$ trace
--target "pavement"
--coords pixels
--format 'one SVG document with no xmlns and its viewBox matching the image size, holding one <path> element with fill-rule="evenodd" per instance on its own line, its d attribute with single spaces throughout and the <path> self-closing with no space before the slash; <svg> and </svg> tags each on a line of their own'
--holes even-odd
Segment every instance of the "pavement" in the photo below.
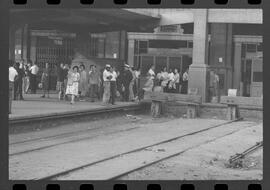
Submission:
<svg viewBox="0 0 270 190">
<path fill-rule="evenodd" d="M 37 116 L 41 116 L 71 112 L 76 112 L 87 111 L 95 109 L 100 109 L 104 108 L 105 109 L 109 107 L 127 106 L 137 104 L 133 102 L 116 102 L 116 105 L 103 105 L 101 101 L 95 102 L 90 102 L 89 100 L 83 101 L 76 101 L 74 105 L 70 104 L 70 101 L 58 100 L 58 94 L 54 93 L 50 94 L 50 98 L 41 98 L 41 93 L 36 93 L 38 94 L 25 94 L 24 96 L 24 100 L 18 100 L 12 101 L 12 113 L 8 115 L 10 120 L 24 118 L 29 118 Z"/>
</svg>

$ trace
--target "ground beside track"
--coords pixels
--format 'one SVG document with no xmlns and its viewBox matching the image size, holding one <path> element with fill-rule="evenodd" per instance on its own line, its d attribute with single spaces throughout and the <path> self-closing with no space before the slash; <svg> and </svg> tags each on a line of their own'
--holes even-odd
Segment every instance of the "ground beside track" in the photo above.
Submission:
<svg viewBox="0 0 270 190">
<path fill-rule="evenodd" d="M 165 118 L 153 120 L 148 116 L 139 116 L 139 120 L 134 120 L 125 116 L 121 117 L 94 121 L 94 123 L 90 124 L 89 123 L 79 124 L 74 128 L 72 123 L 68 126 L 27 133 L 11 136 L 11 142 L 19 142 L 22 140 L 29 140 L 29 138 L 40 138 L 52 135 L 53 134 L 60 134 L 66 132 L 70 132 L 95 126 L 98 129 L 94 132 L 90 131 L 82 135 L 92 135 L 100 134 L 93 138 L 75 141 L 70 143 L 62 144 L 38 151 L 31 152 L 15 156 L 10 157 L 9 163 L 10 169 L 10 179 L 36 179 L 59 172 L 64 171 L 91 162 L 99 160 L 103 158 L 131 150 L 138 147 L 143 146 L 186 133 L 206 128 L 212 125 L 223 123 L 225 121 L 210 119 L 179 119 Z M 115 130 L 132 128 L 133 126 L 138 128 L 131 130 L 104 135 L 102 131 Z M 44 141 L 40 140 L 32 143 L 28 143 L 27 148 L 31 148 L 44 145 Z M 20 151 L 20 149 L 24 149 L 26 145 L 24 144 L 17 144 L 16 151 Z M 81 136 L 81 134 L 76 134 L 74 139 Z M 166 171 L 163 175 L 167 175 Z M 58 138 L 53 140 L 58 140 Z"/>
<path fill-rule="evenodd" d="M 175 157 L 158 163 L 151 166 L 132 173 L 119 179 L 122 180 L 263 180 L 263 147 L 246 156 L 243 160 L 243 166 L 238 168 L 228 168 L 227 165 L 230 156 L 240 153 L 262 140 L 262 123 L 261 125 L 243 129 L 236 133 L 218 139 L 212 142 L 204 144 L 196 148 L 190 150 L 181 155 Z"/>
</svg>

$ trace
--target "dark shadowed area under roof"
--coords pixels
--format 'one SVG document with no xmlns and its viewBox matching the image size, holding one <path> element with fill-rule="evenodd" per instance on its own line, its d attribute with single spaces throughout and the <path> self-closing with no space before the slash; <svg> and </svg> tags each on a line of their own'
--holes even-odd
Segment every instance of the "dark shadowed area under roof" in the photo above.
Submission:
<svg viewBox="0 0 270 190">
<path fill-rule="evenodd" d="M 153 30 L 153 28 L 157 26 L 159 21 L 159 16 L 133 12 L 123 9 L 92 9 L 86 8 L 88 9 L 14 9 L 10 11 L 10 26 L 16 28 L 28 23 L 32 29 L 57 29 L 65 31 L 79 31 L 100 32 L 117 30 L 121 30 L 141 32 L 149 32 Z"/>
</svg>

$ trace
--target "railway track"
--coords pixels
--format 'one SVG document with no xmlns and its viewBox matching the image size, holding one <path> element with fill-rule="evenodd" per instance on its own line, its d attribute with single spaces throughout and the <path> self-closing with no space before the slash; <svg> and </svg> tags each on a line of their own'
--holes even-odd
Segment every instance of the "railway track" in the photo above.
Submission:
<svg viewBox="0 0 270 190">
<path fill-rule="evenodd" d="M 183 135 L 168 139 L 152 144 L 137 148 L 120 154 L 115 155 L 96 161 L 89 163 L 57 173 L 43 177 L 39 178 L 31 179 L 34 180 L 51 180 L 64 178 L 70 175 L 72 175 L 78 173 L 83 170 L 89 170 L 87 173 L 91 174 L 91 172 L 94 173 L 100 169 L 102 164 L 106 167 L 106 164 L 115 163 L 121 164 L 121 159 L 125 158 L 132 155 L 133 154 L 138 154 L 150 148 L 161 146 L 161 147 L 168 143 L 174 143 L 178 140 L 184 139 L 185 138 L 189 138 L 198 134 L 224 126 L 240 120 L 242 120 L 243 119 L 238 119 L 236 120 L 227 122 L 206 128 L 204 129 L 189 133 Z M 170 154 L 166 155 L 159 159 L 154 159 L 148 163 L 140 164 L 136 167 L 116 174 L 111 176 L 107 177 L 108 180 L 114 180 L 133 172 L 151 165 L 181 154 L 191 149 L 201 145 L 200 142 L 199 144 L 183 149 L 180 151 L 174 151 Z M 224 136 L 229 135 L 237 131 L 238 130 L 232 130 L 231 132 L 227 132 Z M 215 138 L 205 141 L 205 143 L 207 143 L 216 140 L 216 138 Z M 253 123 L 252 125 L 248 127 L 254 126 L 254 124 Z M 88 178 L 91 179 L 93 178 Z"/>
<path fill-rule="evenodd" d="M 99 128 L 94 128 L 87 130 L 80 130 L 80 132 L 76 131 L 77 132 L 71 133 L 73 132 L 67 133 L 46 137 L 42 138 L 38 138 L 32 139 L 27 141 L 27 140 L 21 142 L 17 142 L 9 145 L 21 145 L 26 143 L 30 143 L 38 142 L 42 140 L 50 141 L 51 140 L 57 138 L 63 138 L 64 141 L 63 142 L 55 143 L 50 144 L 52 145 L 47 145 L 41 146 L 37 148 L 21 151 L 9 154 L 9 157 L 15 156 L 27 153 L 38 151 L 53 147 L 65 144 L 82 141 L 84 140 L 88 140 L 99 137 L 99 136 L 104 135 L 108 135 L 112 134 L 125 132 L 129 131 L 134 130 L 141 127 L 131 127 L 131 128 L 119 130 L 117 130 L 110 132 L 100 134 L 96 135 L 92 135 L 88 136 L 88 134 L 84 137 L 76 138 L 76 133 L 77 135 L 84 134 L 85 136 L 85 132 L 90 132 L 97 129 L 101 129 Z M 64 140 L 64 138 L 74 138 L 76 139 L 68 140 Z"/>
<path fill-rule="evenodd" d="M 238 153 L 234 156 L 233 156 L 229 159 L 229 163 L 231 164 L 241 159 L 257 150 L 262 147 L 263 147 L 263 141 L 259 142 L 258 142 L 253 146 L 249 148 L 243 152 L 242 153 Z"/>
</svg>

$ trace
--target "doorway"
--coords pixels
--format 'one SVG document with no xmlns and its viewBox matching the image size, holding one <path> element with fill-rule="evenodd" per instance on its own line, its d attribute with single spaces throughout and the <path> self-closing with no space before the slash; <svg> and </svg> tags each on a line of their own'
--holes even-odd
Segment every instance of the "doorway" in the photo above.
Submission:
<svg viewBox="0 0 270 190">
<path fill-rule="evenodd" d="M 242 95 L 248 97 L 258 97 L 262 96 L 263 88 L 263 65 L 262 58 L 255 58 L 257 57 L 243 60 L 242 65 L 242 77 L 243 91 Z"/>
</svg>

